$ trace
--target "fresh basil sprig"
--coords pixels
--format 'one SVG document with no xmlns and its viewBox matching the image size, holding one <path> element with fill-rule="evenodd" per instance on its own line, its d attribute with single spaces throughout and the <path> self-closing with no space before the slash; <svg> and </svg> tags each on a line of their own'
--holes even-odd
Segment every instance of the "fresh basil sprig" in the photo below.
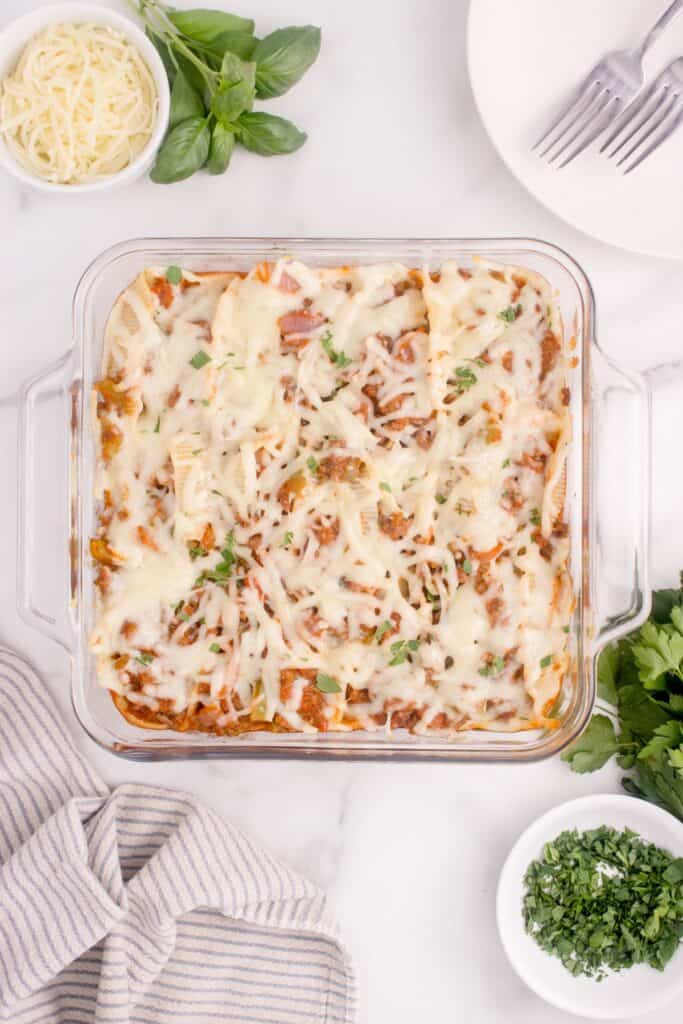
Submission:
<svg viewBox="0 0 683 1024">
<path fill-rule="evenodd" d="M 221 11 L 200 9 L 183 11 L 175 10 L 158 0 L 131 0 L 144 22 L 146 33 L 161 55 L 172 87 L 169 128 L 151 173 L 152 180 L 158 183 L 171 183 L 187 178 L 204 166 L 213 174 L 223 173 L 228 168 L 236 143 L 259 155 L 270 156 L 295 152 L 306 141 L 307 135 L 286 119 L 251 109 L 256 98 L 266 99 L 282 95 L 300 79 L 317 58 L 320 47 L 320 30 L 314 26 L 293 27 L 277 30 L 259 41 L 254 37 L 254 21 Z"/>
</svg>

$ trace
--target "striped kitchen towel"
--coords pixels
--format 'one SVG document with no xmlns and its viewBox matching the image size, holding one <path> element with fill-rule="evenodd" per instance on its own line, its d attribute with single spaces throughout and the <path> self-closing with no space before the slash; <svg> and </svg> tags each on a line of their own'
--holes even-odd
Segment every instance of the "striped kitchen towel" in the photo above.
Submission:
<svg viewBox="0 0 683 1024">
<path fill-rule="evenodd" d="M 350 1024 L 355 1018 L 354 980 L 350 960 L 339 941 L 322 892 L 271 857 L 191 796 L 143 785 L 123 785 L 111 793 L 74 749 L 54 703 L 34 671 L 16 656 L 0 647 L 0 1020 L 19 1024 L 265 1024 Z"/>
</svg>

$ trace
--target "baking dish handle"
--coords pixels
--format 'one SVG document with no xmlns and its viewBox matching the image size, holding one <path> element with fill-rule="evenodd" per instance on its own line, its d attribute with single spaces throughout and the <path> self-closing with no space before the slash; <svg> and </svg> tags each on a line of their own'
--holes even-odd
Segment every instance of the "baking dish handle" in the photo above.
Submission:
<svg viewBox="0 0 683 1024">
<path fill-rule="evenodd" d="M 70 554 L 63 540 L 67 535 L 66 523 L 69 477 L 69 460 L 64 451 L 57 451 L 55 446 L 64 444 L 64 422 L 70 419 L 65 413 L 71 403 L 74 350 L 70 350 L 56 363 L 25 383 L 20 392 L 18 448 L 17 608 L 23 620 L 70 651 L 72 634 L 68 614 L 68 595 L 51 591 L 50 580 L 59 580 L 62 587 L 68 576 L 66 569 Z M 41 485 L 41 478 L 57 484 L 56 494 Z M 53 572 L 53 561 L 60 562 L 57 571 Z M 51 468 L 56 461 L 58 474 Z"/>
<path fill-rule="evenodd" d="M 648 614 L 650 605 L 649 561 L 651 480 L 651 447 L 652 417 L 650 388 L 644 376 L 617 368 L 597 346 L 593 351 L 592 393 L 594 416 L 594 440 L 591 471 L 593 491 L 592 541 L 593 561 L 590 574 L 595 582 L 594 606 L 594 637 L 598 649 L 642 624 Z"/>
</svg>

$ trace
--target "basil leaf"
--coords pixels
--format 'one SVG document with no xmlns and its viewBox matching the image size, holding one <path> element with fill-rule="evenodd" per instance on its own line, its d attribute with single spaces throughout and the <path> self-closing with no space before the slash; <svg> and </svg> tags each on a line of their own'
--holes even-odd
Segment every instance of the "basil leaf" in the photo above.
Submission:
<svg viewBox="0 0 683 1024">
<path fill-rule="evenodd" d="M 319 28 L 311 26 L 285 28 L 275 31 L 260 41 L 253 52 L 252 57 L 257 64 L 256 89 L 258 98 L 270 98 L 282 95 L 297 83 L 318 57 L 321 41 L 321 33 Z"/>
<path fill-rule="evenodd" d="M 223 33 L 253 33 L 254 27 L 254 21 L 221 11 L 204 9 L 194 9 L 192 10 L 166 10 L 167 16 L 177 29 L 189 38 L 203 44 L 212 43 Z"/>
<path fill-rule="evenodd" d="M 171 130 L 183 121 L 196 116 L 203 117 L 205 112 L 203 103 L 200 97 L 190 85 L 183 73 L 179 71 L 175 76 L 171 92 L 171 100 L 169 124 Z"/>
<path fill-rule="evenodd" d="M 170 82 L 172 85 L 176 72 L 176 67 L 170 55 L 170 48 L 163 39 L 159 36 L 148 26 L 145 29 L 145 33 L 156 49 L 160 56 Z"/>
<path fill-rule="evenodd" d="M 189 177 L 204 165 L 209 154 L 210 138 L 210 131 L 207 120 L 202 117 L 191 117 L 177 125 L 167 136 L 158 154 L 150 176 L 155 183 L 172 183 Z"/>
<path fill-rule="evenodd" d="M 299 131 L 294 124 L 285 119 L 262 112 L 244 113 L 238 118 L 239 133 L 238 138 L 242 145 L 249 150 L 263 156 L 269 156 L 294 152 L 302 146 L 307 138 L 306 133 Z"/>
<path fill-rule="evenodd" d="M 232 53 L 226 52 L 221 65 L 221 83 L 212 100 L 211 109 L 215 117 L 225 125 L 232 123 L 246 110 L 250 110 L 255 96 L 255 79 L 256 65 L 242 61 Z"/>
<path fill-rule="evenodd" d="M 213 41 L 202 44 L 202 51 L 219 60 L 228 52 L 232 53 L 244 60 L 250 60 L 258 40 L 249 32 L 224 32 L 217 36 Z"/>
<path fill-rule="evenodd" d="M 212 132 L 207 169 L 212 174 L 221 174 L 227 169 L 235 146 L 235 136 L 231 131 L 219 122 L 214 125 Z"/>
</svg>

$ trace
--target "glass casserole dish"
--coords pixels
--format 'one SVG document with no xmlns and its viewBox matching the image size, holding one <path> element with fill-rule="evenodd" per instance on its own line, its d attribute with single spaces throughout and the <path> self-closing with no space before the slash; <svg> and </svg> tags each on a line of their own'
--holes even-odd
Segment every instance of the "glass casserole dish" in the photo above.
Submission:
<svg viewBox="0 0 683 1024">
<path fill-rule="evenodd" d="M 418 240 L 183 239 L 146 239 L 120 243 L 102 254 L 86 271 L 76 290 L 73 311 L 74 345 L 57 364 L 25 384 L 21 403 L 18 597 L 20 614 L 31 624 L 64 646 L 71 656 L 73 701 L 78 719 L 95 742 L 116 753 L 135 758 L 250 756 L 425 760 L 533 760 L 560 752 L 582 729 L 590 713 L 595 695 L 595 662 L 602 645 L 639 625 L 649 610 L 648 551 L 650 395 L 643 377 L 618 370 L 601 352 L 595 339 L 595 306 L 590 284 L 580 267 L 562 251 L 546 243 L 526 239 Z M 97 681 L 88 642 L 94 616 L 94 585 L 87 542 L 95 532 L 95 503 L 93 499 L 94 448 L 89 395 L 100 374 L 105 322 L 118 295 L 146 266 L 180 265 L 191 270 L 247 270 L 263 259 L 272 261 L 289 254 L 313 266 L 335 266 L 396 260 L 410 267 L 436 267 L 451 258 L 466 267 L 475 254 L 498 263 L 529 268 L 543 275 L 556 291 L 566 339 L 575 338 L 569 374 L 572 439 L 568 465 L 567 515 L 570 531 L 570 565 L 576 600 L 571 637 L 572 666 L 561 692 L 558 709 L 559 729 L 511 733 L 463 732 L 450 739 L 404 733 L 251 733 L 237 737 L 140 729 L 126 722 Z M 49 431 L 64 443 L 64 495 L 57 495 L 54 507 L 40 506 L 37 485 L 46 447 L 37 443 Z M 50 594 L 39 586 L 41 541 L 48 533 L 47 519 L 53 536 L 62 537 L 62 593 Z"/>
</svg>

